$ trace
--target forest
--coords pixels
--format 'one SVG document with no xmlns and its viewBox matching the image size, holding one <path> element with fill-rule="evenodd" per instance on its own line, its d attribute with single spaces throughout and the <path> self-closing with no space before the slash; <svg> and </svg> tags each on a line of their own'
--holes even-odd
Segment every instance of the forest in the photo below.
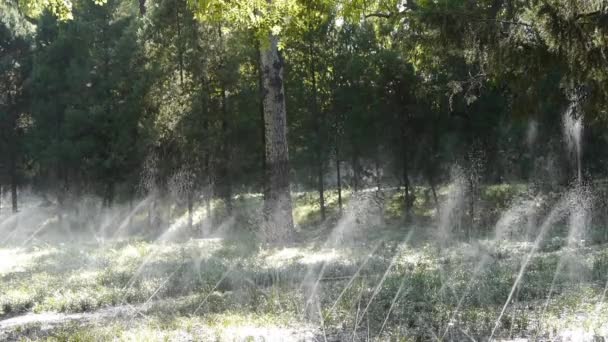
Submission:
<svg viewBox="0 0 608 342">
<path fill-rule="evenodd" d="M 608 94 L 608 0 L 0 0 L 0 341 L 603 341 L 608 339 Z"/>
</svg>

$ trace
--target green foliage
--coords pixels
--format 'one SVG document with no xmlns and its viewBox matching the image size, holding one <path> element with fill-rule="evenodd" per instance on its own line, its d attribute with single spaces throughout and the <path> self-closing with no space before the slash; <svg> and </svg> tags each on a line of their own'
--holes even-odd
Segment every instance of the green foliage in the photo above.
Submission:
<svg viewBox="0 0 608 342">
<path fill-rule="evenodd" d="M 259 54 L 270 34 L 279 36 L 285 64 L 285 82 L 292 177 L 301 190 L 336 188 L 337 183 L 354 190 L 372 186 L 437 185 L 448 181 L 450 165 L 459 164 L 469 171 L 473 166 L 468 156 L 477 155 L 481 183 L 525 182 L 544 173 L 540 156 L 561 156 L 561 122 L 556 114 L 574 103 L 580 115 L 584 113 L 586 131 L 594 134 L 586 146 L 585 167 L 596 174 L 605 169 L 603 128 L 605 124 L 605 71 L 604 12 L 599 3 L 574 1 L 569 7 L 558 1 L 527 3 L 512 1 L 421 1 L 405 4 L 399 1 L 275 1 L 149 0 L 144 13 L 136 13 L 132 3 L 121 1 L 25 1 L 3 3 L 4 44 L 23 54 L 7 54 L 2 65 L 21 65 L 19 81 L 2 79 L 3 88 L 19 86 L 19 110 L 18 121 L 16 158 L 19 183 L 52 192 L 63 202 L 63 193 L 94 193 L 109 201 L 153 193 L 176 200 L 181 205 L 203 198 L 222 198 L 229 213 L 232 194 L 242 191 L 262 192 L 264 153 L 262 133 Z M 415 194 L 393 204 L 392 209 L 408 211 L 421 195 Z M 563 171 L 557 183 L 567 180 L 568 158 L 556 157 L 556 165 Z M 532 130 L 552 144 L 539 144 L 528 139 Z M 428 216 L 433 209 L 428 206 L 414 215 Z M 146 184 L 138 178 L 146 174 Z"/>
</svg>

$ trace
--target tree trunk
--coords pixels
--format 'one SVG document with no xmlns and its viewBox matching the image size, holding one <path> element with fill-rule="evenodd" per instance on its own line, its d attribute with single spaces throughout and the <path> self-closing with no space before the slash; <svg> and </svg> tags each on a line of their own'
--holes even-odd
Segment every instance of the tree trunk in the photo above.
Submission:
<svg viewBox="0 0 608 342">
<path fill-rule="evenodd" d="M 428 179 L 430 187 L 432 192 L 433 198 L 437 213 L 437 216 L 440 216 L 440 206 L 436 190 L 436 186 L 434 178 L 434 176 L 428 176 Z"/>
<path fill-rule="evenodd" d="M 192 231 L 193 223 L 193 193 L 192 189 L 189 189 L 187 195 L 187 200 L 188 220 L 188 228 L 191 232 Z"/>
<path fill-rule="evenodd" d="M 10 90 L 7 93 L 9 108 L 9 131 L 7 135 L 8 137 L 8 174 L 11 192 L 12 212 L 15 213 L 18 211 L 17 188 L 17 138 L 17 110 L 13 101 L 13 97 Z"/>
<path fill-rule="evenodd" d="M 220 156 L 221 160 L 220 175 L 220 182 L 221 194 L 225 202 L 227 214 L 232 215 L 232 187 L 230 173 L 230 150 L 228 132 L 228 121 L 229 123 L 226 91 L 222 84 L 221 94 L 222 92 L 222 117 L 221 121 L 222 137 Z"/>
<path fill-rule="evenodd" d="M 201 98 L 202 110 L 201 114 L 203 119 L 204 145 L 202 151 L 203 155 L 202 159 L 203 165 L 202 170 L 203 194 L 205 205 L 206 220 L 201 220 L 201 230 L 205 235 L 212 220 L 211 205 L 211 159 L 211 150 L 209 147 L 211 143 L 209 136 L 209 122 L 211 101 L 210 94 L 210 87 L 209 82 L 203 75 L 201 78 L 201 90 L 203 94 Z"/>
<path fill-rule="evenodd" d="M 405 204 L 404 211 L 405 209 L 404 216 L 405 220 L 409 220 L 410 218 L 411 211 L 412 201 L 411 202 L 412 197 L 410 194 L 410 187 L 408 171 L 407 164 L 407 157 L 404 151 L 403 160 L 403 171 L 404 193 L 404 199 L 405 201 L 404 206 Z"/>
<path fill-rule="evenodd" d="M 228 99 L 226 87 L 223 79 L 220 83 L 221 99 L 222 103 L 221 106 L 222 115 L 221 122 L 222 139 L 220 146 L 219 156 L 221 161 L 220 172 L 220 183 L 221 195 L 224 200 L 227 215 L 231 216 L 233 207 L 232 198 L 232 185 L 230 171 L 230 166 L 231 152 L 229 132 L 229 122 L 230 122 L 228 106 Z M 221 25 L 218 28 L 218 34 L 220 39 L 220 43 L 223 47 L 223 39 Z M 224 63 L 222 60 L 222 64 L 224 67 Z"/>
<path fill-rule="evenodd" d="M 181 36 L 181 29 L 179 13 L 179 8 L 180 4 L 176 2 L 175 7 L 175 12 L 176 22 L 177 34 L 176 45 L 178 52 L 179 73 L 180 79 L 180 86 L 183 86 L 183 69 L 184 69 L 182 45 Z"/>
<path fill-rule="evenodd" d="M 11 192 L 12 212 L 17 214 L 18 210 L 18 200 L 17 185 L 16 164 L 14 158 L 15 158 L 14 154 L 11 158 L 11 167 L 10 171 L 11 185 Z"/>
<path fill-rule="evenodd" d="M 373 160 L 374 158 L 374 173 L 376 185 L 376 190 L 379 194 L 382 190 L 381 178 L 380 171 L 380 161 L 379 156 L 378 156 L 380 152 L 378 148 L 377 148 Z"/>
<path fill-rule="evenodd" d="M 140 15 L 143 16 L 145 15 L 146 11 L 146 0 L 139 0 L 139 7 Z"/>
<path fill-rule="evenodd" d="M 352 184 L 353 182 L 354 191 L 357 192 L 359 191 L 360 169 L 358 159 L 358 148 L 355 142 L 353 136 L 352 141 L 352 163 L 353 175 L 353 179 Z"/>
<path fill-rule="evenodd" d="M 341 216 L 343 210 L 342 197 L 341 175 L 340 161 L 340 157 L 339 150 L 337 142 L 335 147 L 336 153 L 336 162 L 337 184 L 337 191 L 338 199 L 339 213 Z"/>
<path fill-rule="evenodd" d="M 314 129 L 316 141 L 314 143 L 315 147 L 317 175 L 317 179 L 321 220 L 325 221 L 326 217 L 326 213 L 324 193 L 324 183 L 323 176 L 324 172 L 323 167 L 323 147 L 321 127 L 322 119 L 318 106 L 318 98 L 314 49 L 314 43 L 312 40 L 309 45 L 310 63 L 310 70 L 312 85 L 312 112 L 314 125 Z"/>
<path fill-rule="evenodd" d="M 401 137 L 402 169 L 402 174 L 404 186 L 404 216 L 405 220 L 409 220 L 411 215 L 411 209 L 412 203 L 410 193 L 410 186 L 408 170 L 407 140 L 406 131 L 406 114 L 404 113 L 402 114 L 401 133 Z"/>
<path fill-rule="evenodd" d="M 341 116 L 337 108 L 333 108 L 334 112 L 334 120 L 335 118 L 334 127 L 334 141 L 335 157 L 336 176 L 338 201 L 339 213 L 341 217 L 343 211 L 342 194 L 341 164 L 340 143 L 341 142 L 342 124 Z M 332 84 L 332 88 L 337 85 Z"/>
<path fill-rule="evenodd" d="M 134 198 L 133 196 L 129 196 L 129 209 L 127 219 L 128 219 L 127 224 L 127 230 L 129 234 L 130 234 L 132 230 L 134 211 L 134 206 L 133 202 Z M 136 190 L 135 190 L 131 193 L 136 193 Z M 139 203 L 138 206 L 139 208 Z"/>
<path fill-rule="evenodd" d="M 264 199 L 264 223 L 267 242 L 276 243 L 293 240 L 294 228 L 290 190 L 286 112 L 283 78 L 283 61 L 278 48 L 278 37 L 270 33 L 267 44 L 262 44 L 261 59 L 263 92 L 266 170 L 265 174 L 268 191 L 267 195 Z"/>
<path fill-rule="evenodd" d="M 11 140 L 9 144 L 9 159 L 8 172 L 10 184 L 11 192 L 12 212 L 14 213 L 18 212 L 17 183 L 17 162 L 16 141 L 16 134 L 15 130 L 14 125 L 10 125 L 13 126 L 12 131 L 9 135 Z"/>
<path fill-rule="evenodd" d="M 113 181 L 109 181 L 106 185 L 104 200 L 104 203 L 107 208 L 111 207 L 114 201 L 115 190 L 115 186 Z"/>
<path fill-rule="evenodd" d="M 266 147 L 265 122 L 264 99 L 265 94 L 264 87 L 262 61 L 261 57 L 262 51 L 260 41 L 256 40 L 258 51 L 258 82 L 260 103 L 259 104 L 260 126 L 261 138 L 262 146 Z M 265 199 L 268 195 L 268 189 L 266 179 L 266 157 L 265 153 L 262 153 L 261 164 L 262 175 L 261 180 L 261 186 L 263 197 Z"/>
</svg>

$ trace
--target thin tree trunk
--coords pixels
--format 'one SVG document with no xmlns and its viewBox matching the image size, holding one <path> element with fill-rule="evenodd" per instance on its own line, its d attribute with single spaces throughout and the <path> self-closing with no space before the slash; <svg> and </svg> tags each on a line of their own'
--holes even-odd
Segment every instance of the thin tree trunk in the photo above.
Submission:
<svg viewBox="0 0 608 342">
<path fill-rule="evenodd" d="M 336 154 L 336 165 L 337 181 L 338 203 L 339 209 L 339 213 L 341 216 L 343 210 L 342 197 L 342 189 L 340 161 L 340 157 L 338 144 L 336 142 L 336 148 L 335 146 Z"/>
<path fill-rule="evenodd" d="M 220 177 L 221 193 L 225 203 L 227 214 L 231 216 L 233 207 L 232 198 L 232 187 L 230 171 L 230 149 L 229 126 L 229 116 L 227 92 L 224 81 L 221 81 L 221 94 L 222 106 L 221 104 L 222 116 L 221 122 L 222 138 L 220 152 L 221 165 L 220 170 Z M 223 47 L 223 40 L 221 26 L 218 26 L 218 34 L 220 39 L 220 43 Z"/>
<path fill-rule="evenodd" d="M 176 26 L 177 30 L 177 40 L 176 44 L 177 44 L 178 55 L 179 69 L 180 81 L 180 85 L 183 85 L 183 71 L 184 67 L 183 62 L 183 55 L 181 37 L 181 29 L 179 13 L 179 8 L 180 4 L 176 2 L 175 7 Z"/>
<path fill-rule="evenodd" d="M 139 0 L 139 7 L 140 15 L 143 16 L 145 15 L 146 11 L 146 0 Z"/>
<path fill-rule="evenodd" d="M 359 191 L 360 167 L 359 168 L 358 158 L 358 146 L 357 148 L 355 141 L 354 143 L 354 138 L 352 138 L 352 159 L 353 179 L 353 183 L 354 191 L 357 192 Z"/>
<path fill-rule="evenodd" d="M 227 214 L 232 215 L 232 187 L 230 173 L 230 150 L 228 132 L 228 124 L 229 120 L 228 115 L 226 90 L 222 84 L 222 118 L 221 122 L 222 136 L 221 149 L 220 156 L 222 165 L 221 166 L 221 192 L 226 206 Z"/>
<path fill-rule="evenodd" d="M 337 99 L 333 98 L 332 110 L 334 111 L 334 133 L 335 141 L 334 139 L 335 157 L 336 177 L 338 201 L 339 215 L 341 216 L 343 212 L 342 193 L 341 161 L 340 146 L 342 130 L 342 114 L 341 116 L 340 111 L 336 106 L 336 100 Z M 331 84 L 332 89 L 336 89 L 338 86 L 334 78 Z"/>
<path fill-rule="evenodd" d="M 380 151 L 377 149 L 375 154 L 374 157 L 374 166 L 375 180 L 377 189 L 376 189 L 379 194 L 381 191 L 381 185 L 380 166 L 380 161 L 378 156 Z"/>
<path fill-rule="evenodd" d="M 187 194 L 187 200 L 188 220 L 188 226 L 189 230 L 192 230 L 193 224 L 193 191 L 190 189 Z"/>
<path fill-rule="evenodd" d="M 433 176 L 428 176 L 429 185 L 431 189 L 435 206 L 437 211 L 437 216 L 441 215 L 440 214 L 440 206 L 436 190 L 436 186 L 435 181 Z"/>
<path fill-rule="evenodd" d="M 15 155 L 15 153 L 14 152 L 10 153 L 12 154 L 10 164 L 10 168 L 9 172 L 10 172 L 11 192 L 12 212 L 17 214 L 18 210 L 18 206 L 17 179 Z"/>
<path fill-rule="evenodd" d="M 133 201 L 134 199 L 132 194 L 130 197 L 129 195 L 129 209 L 127 219 L 128 217 L 127 227 L 128 233 L 130 233 L 132 228 L 134 212 L 134 206 Z M 136 193 L 134 190 L 133 193 Z"/>
<path fill-rule="evenodd" d="M 321 220 L 325 221 L 326 217 L 326 213 L 324 191 L 324 183 L 323 176 L 324 172 L 323 167 L 323 152 L 322 154 L 323 145 L 321 127 L 321 120 L 322 122 L 321 114 L 318 107 L 318 97 L 315 62 L 314 49 L 314 43 L 311 39 L 309 47 L 310 61 L 310 72 L 312 83 L 312 110 L 314 126 L 314 129 L 316 141 L 314 142 L 316 155 L 317 181 L 318 186 L 319 202 L 321 216 Z"/>
<path fill-rule="evenodd" d="M 114 182 L 111 180 L 109 180 L 106 185 L 105 187 L 105 191 L 103 201 L 105 207 L 109 208 L 112 206 L 114 199 Z M 74 194 L 77 196 L 78 198 L 78 194 Z"/>
<path fill-rule="evenodd" d="M 9 111 L 9 121 L 8 144 L 9 153 L 8 168 L 8 173 L 11 191 L 12 212 L 14 213 L 18 212 L 17 185 L 17 170 L 16 172 L 17 164 L 17 141 L 16 143 L 17 135 L 17 113 L 14 107 L 13 97 L 10 90 L 7 93 L 9 106 L 12 107 Z"/>
<path fill-rule="evenodd" d="M 259 106 L 261 139 L 262 145 L 265 149 L 266 144 L 265 123 L 264 100 L 265 93 L 264 88 L 262 61 L 261 56 L 262 52 L 260 42 L 256 40 L 258 51 L 258 84 L 260 101 Z M 262 153 L 261 163 L 261 167 L 263 176 L 261 178 L 261 185 L 263 197 L 265 199 L 268 195 L 268 189 L 266 179 L 266 157 L 265 153 Z"/>
<path fill-rule="evenodd" d="M 476 191 L 474 183 L 473 177 L 471 174 L 468 178 L 469 188 L 469 219 L 468 238 L 471 238 L 474 227 L 475 213 L 475 193 Z"/>
<path fill-rule="evenodd" d="M 406 114 L 404 113 L 402 114 L 401 133 L 401 137 L 402 169 L 402 174 L 404 186 L 404 219 L 409 220 L 411 212 L 410 184 L 409 180 L 408 167 L 407 143 L 406 130 Z"/>
<path fill-rule="evenodd" d="M 275 243 L 293 240 L 294 228 L 290 190 L 286 111 L 283 78 L 283 61 L 278 48 L 278 37 L 270 34 L 266 43 L 261 52 L 261 62 L 263 81 L 263 94 L 265 133 L 266 181 L 268 188 L 268 193 L 264 200 L 265 233 L 268 242 Z"/>
<path fill-rule="evenodd" d="M 211 103 L 209 82 L 202 75 L 201 80 L 201 92 L 204 94 L 201 98 L 202 110 L 204 139 L 203 156 L 202 178 L 203 184 L 203 193 L 205 205 L 207 222 L 202 221 L 202 230 L 206 230 L 204 226 L 212 221 L 211 204 L 211 178 L 210 174 L 211 170 L 210 165 L 211 158 L 209 144 L 210 146 L 209 133 L 209 121 L 210 107 Z"/>
<path fill-rule="evenodd" d="M 404 192 L 405 208 L 404 206 L 405 212 L 405 220 L 409 220 L 411 212 L 411 208 L 412 204 L 410 192 L 410 186 L 408 173 L 407 162 L 407 158 L 404 152 L 403 160 L 404 158 L 403 172 Z"/>
</svg>

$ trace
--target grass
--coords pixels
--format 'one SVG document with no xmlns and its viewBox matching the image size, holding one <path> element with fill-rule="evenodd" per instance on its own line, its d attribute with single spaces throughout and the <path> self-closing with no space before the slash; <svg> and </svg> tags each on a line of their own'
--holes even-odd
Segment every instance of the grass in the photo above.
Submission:
<svg viewBox="0 0 608 342">
<path fill-rule="evenodd" d="M 473 275 L 476 261 L 465 251 L 472 246 L 456 246 L 442 259 L 431 245 L 399 247 L 388 243 L 368 260 L 356 279 L 338 300 L 350 277 L 364 261 L 365 256 L 352 249 L 322 250 L 309 246 L 296 247 L 286 250 L 257 250 L 253 256 L 241 257 L 227 252 L 215 242 L 191 241 L 187 243 L 164 245 L 142 242 L 103 246 L 64 246 L 60 252 L 54 248 L 42 254 L 40 249 L 28 248 L 17 253 L 24 261 L 30 255 L 30 263 L 17 265 L 18 272 L 4 271 L 0 288 L 3 318 L 26 312 L 90 312 L 100 308 L 124 304 L 141 305 L 142 318 L 135 316 L 135 322 L 113 322 L 110 326 L 93 324 L 84 328 L 65 326 L 47 336 L 61 340 L 86 340 L 91 333 L 103 340 L 107 335 L 128 340 L 132 334 L 142 339 L 173 340 L 173 335 L 200 327 L 220 333 L 228 327 L 280 327 L 318 325 L 319 315 L 306 313 L 307 294 L 298 290 L 309 274 L 313 274 L 312 283 L 320 279 L 317 290 L 324 326 L 336 334 L 347 327 L 352 331 L 358 320 L 356 313 L 370 303 L 364 323 L 358 322 L 361 329 L 379 333 L 391 304 L 395 301 L 382 336 L 396 334 L 429 337 L 430 331 L 438 334 L 450 323 L 461 328 L 466 327 L 472 336 L 483 336 L 491 330 L 498 312 L 509 292 L 523 255 L 492 259 L 479 275 Z M 534 258 L 518 290 L 517 300 L 508 311 L 502 323 L 502 331 L 525 335 L 531 331 L 545 335 L 555 330 L 583 324 L 591 331 L 603 331 L 608 307 L 600 306 L 596 313 L 591 309 L 601 295 L 600 282 L 608 270 L 603 245 L 580 252 L 579 262 L 572 266 L 573 275 L 565 275 L 558 280 L 555 293 L 543 318 L 541 310 L 555 272 L 560 254 L 555 252 L 542 253 Z M 397 257 L 383 284 L 377 288 L 384 270 L 389 267 L 394 252 Z M 460 312 L 455 314 L 460 297 L 464 295 Z M 325 266 L 323 274 L 319 275 L 323 262 Z M 230 268 L 230 274 L 219 282 Z M 590 316 L 580 315 L 581 310 Z"/>
<path fill-rule="evenodd" d="M 432 240 L 431 227 L 422 225 L 405 228 L 397 224 L 399 193 L 386 195 L 382 221 L 369 218 L 377 209 L 362 207 L 323 229 L 312 223 L 319 210 L 312 204 L 315 194 L 300 194 L 295 200 L 301 241 L 284 249 L 259 245 L 246 229 L 238 229 L 223 238 L 186 238 L 153 240 L 134 237 L 95 243 L 84 240 L 61 243 L 54 239 L 35 239 L 24 246 L 14 244 L 0 247 L 0 339 L 45 340 L 53 341 L 136 340 L 172 341 L 179 340 L 235 340 L 284 339 L 375 340 L 410 341 L 440 339 L 450 340 L 483 339 L 489 336 L 511 290 L 517 274 L 532 245 L 524 240 L 487 240 L 453 241 L 442 248 Z M 605 244 L 594 244 L 567 250 L 563 235 L 552 235 L 532 258 L 496 330 L 496 337 L 545 339 L 566 334 L 581 336 L 608 336 L 608 307 L 601 300 L 608 272 L 608 252 Z M 2 328 L 2 320 L 29 313 L 63 313 L 65 318 L 54 323 L 34 322 Z M 521 190 L 496 188 L 485 191 L 500 203 Z M 430 211 L 431 204 L 419 199 L 416 208 L 420 214 Z M 336 213 L 335 202 L 330 201 L 330 213 Z M 423 199 L 424 189 L 416 189 L 416 195 Z"/>
</svg>

